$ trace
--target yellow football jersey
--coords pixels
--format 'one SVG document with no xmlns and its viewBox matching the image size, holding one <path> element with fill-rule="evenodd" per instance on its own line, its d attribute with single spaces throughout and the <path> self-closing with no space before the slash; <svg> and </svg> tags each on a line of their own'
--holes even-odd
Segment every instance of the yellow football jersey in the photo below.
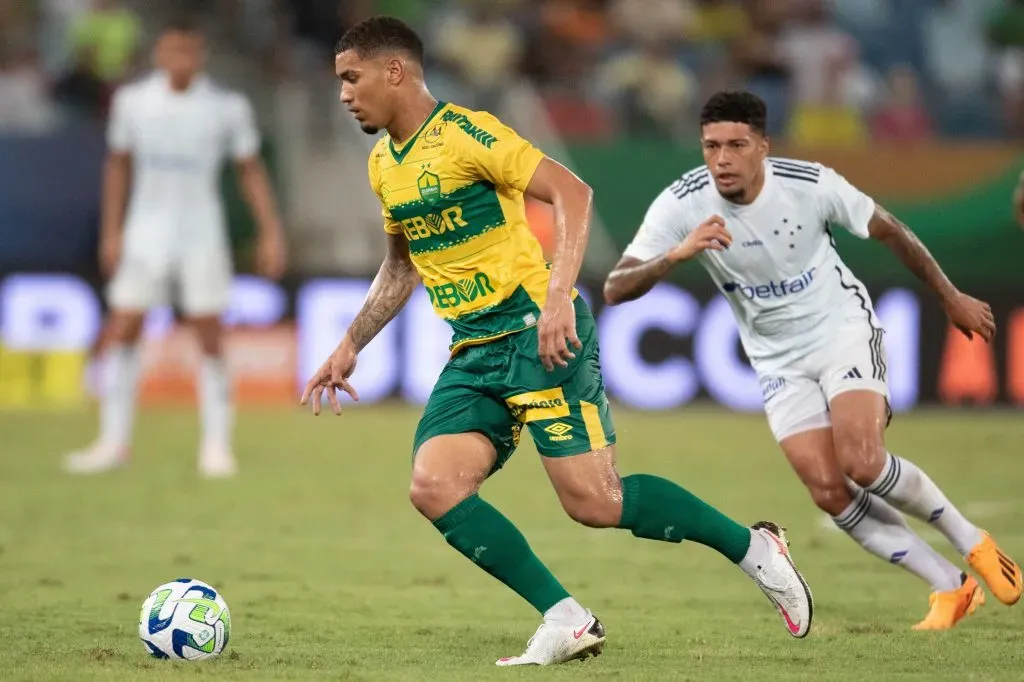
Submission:
<svg viewBox="0 0 1024 682">
<path fill-rule="evenodd" d="M 382 202 L 385 232 L 407 236 L 412 260 L 422 278 L 436 313 L 452 325 L 451 354 L 466 346 L 485 342 L 535 325 L 545 302 L 550 273 L 540 245 L 528 226 L 523 193 L 545 155 L 489 113 L 472 111 L 440 101 L 419 130 L 399 148 L 386 134 L 375 146 L 369 158 L 368 169 L 371 186 Z"/>
</svg>

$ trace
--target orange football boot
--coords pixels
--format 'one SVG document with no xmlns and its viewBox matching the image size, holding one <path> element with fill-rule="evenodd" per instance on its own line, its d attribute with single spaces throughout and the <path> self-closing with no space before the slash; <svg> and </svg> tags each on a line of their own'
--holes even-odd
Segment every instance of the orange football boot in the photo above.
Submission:
<svg viewBox="0 0 1024 682">
<path fill-rule="evenodd" d="M 1001 550 L 990 535 L 982 530 L 982 541 L 975 546 L 966 557 L 967 562 L 973 570 L 984 582 L 993 595 L 1006 605 L 1014 605 L 1022 596 L 1022 572 L 1020 566 Z"/>
<path fill-rule="evenodd" d="M 966 616 L 974 613 L 984 602 L 984 593 L 976 580 L 972 577 L 963 574 L 961 587 L 949 591 L 932 593 L 929 598 L 930 610 L 924 620 L 912 627 L 915 630 L 943 630 L 950 629 Z"/>
</svg>

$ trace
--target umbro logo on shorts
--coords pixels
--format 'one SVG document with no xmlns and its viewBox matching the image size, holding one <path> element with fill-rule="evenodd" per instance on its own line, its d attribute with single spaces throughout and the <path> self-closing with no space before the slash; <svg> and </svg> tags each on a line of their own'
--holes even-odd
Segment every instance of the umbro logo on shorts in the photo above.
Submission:
<svg viewBox="0 0 1024 682">
<path fill-rule="evenodd" d="M 569 433 L 572 431 L 572 426 L 564 423 L 565 422 L 556 422 L 542 429 L 549 434 L 550 441 L 558 442 L 572 440 L 573 436 Z"/>
</svg>

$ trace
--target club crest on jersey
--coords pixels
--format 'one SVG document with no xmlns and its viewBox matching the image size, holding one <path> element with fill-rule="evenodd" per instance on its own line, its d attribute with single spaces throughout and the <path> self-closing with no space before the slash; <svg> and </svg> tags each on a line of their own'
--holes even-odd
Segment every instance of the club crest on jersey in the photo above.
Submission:
<svg viewBox="0 0 1024 682">
<path fill-rule="evenodd" d="M 417 185 L 421 198 L 425 204 L 430 205 L 436 204 L 440 198 L 441 193 L 440 182 L 438 175 L 426 170 L 418 177 Z"/>
<path fill-rule="evenodd" d="M 441 122 L 430 128 L 424 135 L 424 143 L 430 145 L 437 143 L 440 140 L 447 123 Z"/>
</svg>

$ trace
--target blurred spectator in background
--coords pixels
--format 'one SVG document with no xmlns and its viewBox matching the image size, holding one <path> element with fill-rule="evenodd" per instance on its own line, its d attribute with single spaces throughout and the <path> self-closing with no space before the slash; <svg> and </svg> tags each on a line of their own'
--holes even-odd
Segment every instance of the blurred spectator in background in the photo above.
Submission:
<svg viewBox="0 0 1024 682">
<path fill-rule="evenodd" d="M 932 100 L 934 108 L 940 112 L 943 129 L 951 133 L 972 134 L 986 128 L 991 118 L 991 101 L 984 95 L 991 81 L 989 74 L 991 54 L 984 35 L 984 24 L 992 9 L 1000 0 L 936 0 L 923 17 L 922 27 L 925 50 L 925 75 L 933 85 Z"/>
<path fill-rule="evenodd" d="M 0 48 L 4 49 L 8 56 L 16 52 L 22 53 L 34 47 L 36 28 L 39 22 L 39 16 L 35 3 L 29 0 L 0 0 Z"/>
<path fill-rule="evenodd" d="M 534 35 L 534 40 L 527 50 L 532 73 L 541 83 L 556 89 L 574 89 L 583 90 L 592 85 L 588 78 L 591 74 L 591 68 L 607 46 L 612 36 L 604 0 L 550 0 L 539 2 L 534 1 L 539 7 L 539 29 Z"/>
<path fill-rule="evenodd" d="M 327 69 L 333 74 L 334 46 L 348 27 L 357 21 L 353 16 L 362 14 L 372 9 L 372 3 L 364 0 L 346 2 L 339 0 L 288 0 L 287 5 L 292 21 L 292 35 L 293 69 L 299 72 L 308 69 Z"/>
<path fill-rule="evenodd" d="M 786 4 L 777 0 L 750 0 L 747 4 L 749 27 L 747 34 L 733 43 L 732 58 L 736 84 L 745 84 L 746 88 L 761 97 L 766 103 L 769 114 L 767 129 L 769 136 L 781 133 L 790 108 L 789 101 L 791 75 L 789 66 L 779 48 L 779 41 L 790 10 Z"/>
<path fill-rule="evenodd" d="M 729 44 L 747 34 L 749 30 L 749 18 L 743 4 L 737 0 L 695 0 L 694 5 L 694 18 L 688 32 L 689 39 L 697 45 L 706 44 L 716 45 Z"/>
<path fill-rule="evenodd" d="M 70 68 L 54 83 L 54 95 L 57 103 L 63 107 L 65 113 L 79 119 L 100 119 L 105 116 L 113 90 L 113 85 L 106 82 L 98 75 L 96 68 L 96 51 L 91 48 L 81 48 L 77 52 Z"/>
<path fill-rule="evenodd" d="M 800 145 L 850 146 L 862 143 L 867 139 L 867 129 L 864 116 L 873 96 L 875 87 L 872 78 L 859 58 L 859 47 L 851 36 L 829 22 L 828 10 L 823 0 L 809 0 L 800 6 L 794 21 L 784 33 L 778 45 L 781 59 L 791 76 L 793 106 L 788 133 L 791 140 Z"/>
<path fill-rule="evenodd" d="M 512 14 L 520 3 L 516 0 L 459 0 L 440 25 L 434 36 L 435 48 L 431 56 L 447 73 L 468 90 L 465 102 L 471 109 L 497 110 L 500 98 L 517 70 L 526 44 L 520 28 Z"/>
<path fill-rule="evenodd" d="M 440 4 L 437 0 L 374 0 L 372 10 L 368 12 L 366 16 L 373 14 L 379 14 L 397 17 L 412 26 L 419 27 L 424 25 L 430 20 Z M 481 0 L 482 3 L 489 0 Z"/>
<path fill-rule="evenodd" d="M 49 99 L 47 84 L 39 62 L 33 51 L 4 44 L 0 49 L 0 134 L 14 133 L 23 134 L 41 134 L 51 131 L 57 123 L 55 113 Z"/>
<path fill-rule="evenodd" d="M 79 18 L 92 8 L 93 0 L 36 0 L 39 4 L 41 22 L 39 28 L 39 45 L 42 62 L 45 70 L 49 75 L 60 75 L 71 60 L 71 46 L 69 38 L 72 28 Z"/>
<path fill-rule="evenodd" d="M 301 85 L 308 100 L 307 133 L 311 142 L 316 143 L 327 136 L 333 128 L 333 117 L 338 104 L 338 91 L 334 83 L 334 47 L 345 31 L 373 10 L 373 0 L 287 0 L 286 5 L 291 21 L 291 43 L 285 46 L 288 78 Z M 327 152 L 330 148 L 320 145 L 320 149 Z"/>
<path fill-rule="evenodd" d="M 647 42 L 680 45 L 693 30 L 697 19 L 694 4 L 688 0 L 613 0 L 610 4 L 609 17 L 617 36 L 621 39 L 634 44 Z"/>
<path fill-rule="evenodd" d="M 595 85 L 609 102 L 621 126 L 633 133 L 680 137 L 695 127 L 692 117 L 698 87 L 695 76 L 686 68 L 680 56 L 685 46 L 687 33 L 692 29 L 696 18 L 693 4 L 680 0 L 616 0 L 610 7 L 611 30 L 619 47 L 596 72 Z"/>
<path fill-rule="evenodd" d="M 35 3 L 24 0 L 0 0 L 0 133 L 40 134 L 50 131 L 57 122 L 50 103 L 47 83 L 38 55 L 36 39 L 39 16 Z"/>
<path fill-rule="evenodd" d="M 993 14 L 989 24 L 989 35 L 992 43 L 998 50 L 997 81 L 1002 104 L 1003 117 L 1009 133 L 1016 136 L 1024 135 L 1024 0 L 1009 0 Z"/>
<path fill-rule="evenodd" d="M 875 140 L 889 142 L 916 142 L 930 138 L 933 134 L 933 124 L 921 96 L 917 75 L 909 65 L 898 65 L 889 71 L 884 100 L 876 110 L 872 120 L 872 135 Z"/>
<path fill-rule="evenodd" d="M 696 128 L 693 116 L 697 92 L 696 78 L 676 60 L 670 41 L 648 41 L 611 59 L 599 72 L 597 82 L 609 95 L 619 115 L 619 122 L 633 133 L 664 135 L 678 139 Z"/>
<path fill-rule="evenodd" d="M 70 55 L 74 64 L 91 63 L 91 70 L 102 81 L 109 84 L 115 84 L 130 78 L 141 65 L 143 35 L 141 22 L 132 11 L 122 6 L 118 0 L 94 0 L 92 8 L 75 19 L 70 32 Z"/>
<path fill-rule="evenodd" d="M 730 56 L 735 44 L 751 35 L 751 22 L 742 0 L 693 0 L 693 19 L 687 31 L 687 43 L 683 51 L 685 64 L 697 77 L 700 91 L 695 98 L 703 102 L 714 93 L 741 84 Z"/>
<path fill-rule="evenodd" d="M 112 87 L 134 76 L 140 64 L 143 23 L 163 22 L 170 13 L 196 12 L 209 32 L 216 66 L 269 110 L 283 100 L 297 101 L 304 133 L 326 152 L 334 147 L 318 143 L 338 131 L 332 70 L 333 46 L 347 27 L 373 13 L 394 14 L 431 36 L 428 52 L 434 85 L 476 108 L 500 110 L 521 83 L 533 88 L 553 128 L 567 137 L 599 138 L 619 132 L 687 136 L 694 124 L 693 104 L 715 90 L 741 86 L 760 95 L 769 106 L 768 133 L 806 145 L 850 145 L 865 140 L 871 127 L 882 140 L 913 140 L 937 136 L 1024 135 L 1024 0 L 174 0 L 0 0 L 0 35 L 5 121 L 28 117 L 14 112 L 43 110 L 51 89 L 62 112 L 94 117 L 103 114 Z M 887 74 L 885 89 L 875 74 Z"/>
</svg>

